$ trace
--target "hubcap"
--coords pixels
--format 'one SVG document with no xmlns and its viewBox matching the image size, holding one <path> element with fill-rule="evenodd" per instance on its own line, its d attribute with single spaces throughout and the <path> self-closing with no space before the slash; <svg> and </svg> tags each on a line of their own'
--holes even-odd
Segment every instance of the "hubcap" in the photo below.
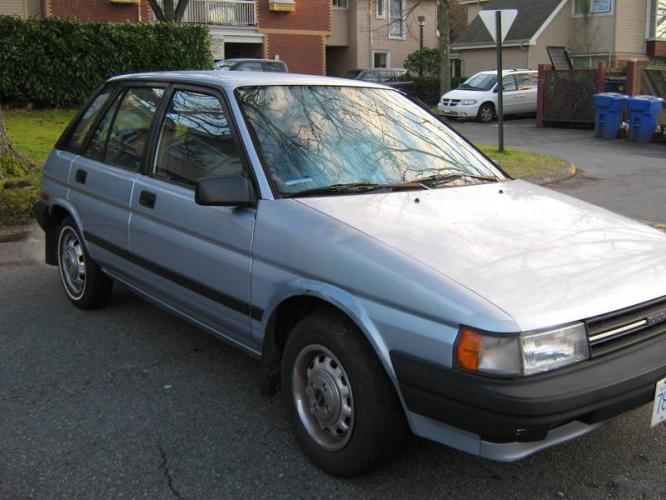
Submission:
<svg viewBox="0 0 666 500">
<path fill-rule="evenodd" d="M 351 386 L 343 366 L 330 350 L 320 345 L 310 345 L 303 348 L 297 357 L 293 372 L 293 395 L 300 420 L 310 437 L 323 447 L 332 451 L 339 450 L 346 445 L 352 434 L 354 422 L 354 406 Z"/>
<path fill-rule="evenodd" d="M 61 231 L 59 246 L 59 256 L 60 272 L 63 283 L 67 292 L 72 298 L 77 299 L 82 295 L 85 287 L 86 265 L 82 246 L 76 233 L 71 227 L 66 227 Z"/>
<path fill-rule="evenodd" d="M 490 121 L 492 118 L 492 110 L 487 107 L 483 107 L 481 111 L 481 117 L 482 121 Z"/>
</svg>

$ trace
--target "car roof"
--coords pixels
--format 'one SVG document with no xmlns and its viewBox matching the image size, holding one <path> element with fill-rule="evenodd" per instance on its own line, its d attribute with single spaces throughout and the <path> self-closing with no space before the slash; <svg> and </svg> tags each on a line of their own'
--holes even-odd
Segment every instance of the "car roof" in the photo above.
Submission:
<svg viewBox="0 0 666 500">
<path fill-rule="evenodd" d="M 269 62 L 273 63 L 286 64 L 281 60 L 270 59 L 254 58 L 230 58 L 228 59 L 224 59 L 217 61 L 218 63 L 229 62 Z"/>
<path fill-rule="evenodd" d="M 381 88 L 386 89 L 392 89 L 388 86 L 367 82 L 338 78 L 291 73 L 241 72 L 210 70 L 205 71 L 174 71 L 139 73 L 120 75 L 110 78 L 108 82 L 129 81 L 150 81 L 173 82 L 208 85 L 232 90 L 239 87 L 250 86 L 295 85 L 310 85 Z"/>
</svg>

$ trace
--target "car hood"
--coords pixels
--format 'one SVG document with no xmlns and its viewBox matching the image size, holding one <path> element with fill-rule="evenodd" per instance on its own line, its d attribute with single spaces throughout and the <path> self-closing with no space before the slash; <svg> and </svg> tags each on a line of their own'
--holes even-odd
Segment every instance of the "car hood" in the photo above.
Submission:
<svg viewBox="0 0 666 500">
<path fill-rule="evenodd" d="M 587 203 L 523 181 L 503 182 L 432 190 L 298 199 L 302 203 L 376 239 L 483 297 L 512 317 L 523 331 L 557 325 L 586 318 L 666 295 L 666 235 L 655 229 Z"/>
<path fill-rule="evenodd" d="M 460 90 L 456 89 L 448 92 L 442 97 L 449 99 L 475 99 L 477 100 L 488 97 L 488 94 L 493 95 L 490 91 L 480 91 L 464 90 Z"/>
</svg>

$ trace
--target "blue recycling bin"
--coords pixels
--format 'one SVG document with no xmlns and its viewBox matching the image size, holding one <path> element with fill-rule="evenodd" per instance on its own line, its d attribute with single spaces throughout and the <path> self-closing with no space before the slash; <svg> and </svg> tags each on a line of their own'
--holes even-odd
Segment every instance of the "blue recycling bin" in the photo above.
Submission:
<svg viewBox="0 0 666 500">
<path fill-rule="evenodd" d="M 626 109 L 628 96 L 617 93 L 609 92 L 597 94 L 593 96 L 595 105 L 595 136 L 607 139 L 617 139 Z"/>
<path fill-rule="evenodd" d="M 637 96 L 629 99 L 628 103 L 629 117 L 629 140 L 636 142 L 647 143 L 653 141 L 658 119 L 662 108 L 663 99 L 652 96 Z"/>
</svg>

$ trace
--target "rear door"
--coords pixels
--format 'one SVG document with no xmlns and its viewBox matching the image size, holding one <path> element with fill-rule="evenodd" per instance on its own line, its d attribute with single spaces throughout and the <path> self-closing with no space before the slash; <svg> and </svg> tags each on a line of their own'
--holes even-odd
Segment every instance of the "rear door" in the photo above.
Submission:
<svg viewBox="0 0 666 500">
<path fill-rule="evenodd" d="M 154 137 L 155 147 L 146 171 L 137 179 L 131 200 L 130 243 L 131 254 L 139 266 L 133 274 L 141 279 L 141 288 L 207 327 L 242 345 L 250 346 L 250 316 L 258 314 L 251 306 L 250 280 L 252 240 L 256 213 L 256 208 L 215 207 L 196 205 L 194 198 L 194 189 L 197 181 L 204 178 L 232 175 L 250 175 L 232 125 L 223 95 L 217 91 L 205 88 L 174 85 L 166 102 L 163 117 Z"/>
<path fill-rule="evenodd" d="M 98 262 L 109 267 L 123 267 L 122 255 L 128 248 L 128 227 L 130 196 L 134 182 L 145 159 L 149 132 L 156 110 L 165 91 L 164 86 L 136 84 L 120 87 L 98 120 L 83 149 L 82 154 L 75 159 L 70 174 L 70 201 L 77 210 L 89 251 Z"/>
</svg>

